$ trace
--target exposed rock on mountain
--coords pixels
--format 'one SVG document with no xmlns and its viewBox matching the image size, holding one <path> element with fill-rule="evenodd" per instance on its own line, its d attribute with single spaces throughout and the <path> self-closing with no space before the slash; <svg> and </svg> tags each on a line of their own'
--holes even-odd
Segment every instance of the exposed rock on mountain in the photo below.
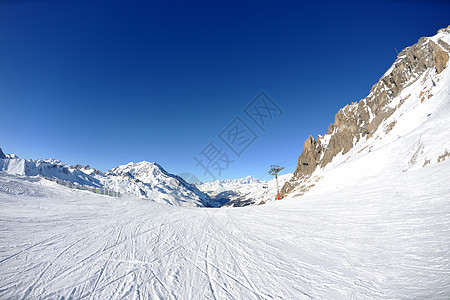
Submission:
<svg viewBox="0 0 450 300">
<path fill-rule="evenodd" d="M 437 35 L 429 38 L 424 36 L 414 45 L 403 50 L 389 69 L 372 88 L 368 96 L 357 103 L 353 103 L 344 107 L 336 114 L 334 123 L 330 125 L 327 134 L 316 139 L 311 136 L 304 142 L 304 149 L 297 162 L 297 168 L 291 180 L 284 185 L 281 192 L 282 196 L 291 193 L 294 189 L 298 190 L 298 194 L 302 194 L 314 185 L 314 181 L 320 180 L 320 176 L 312 180 L 311 176 L 316 170 L 325 168 L 338 154 L 346 155 L 359 141 L 375 138 L 374 133 L 380 129 L 380 125 L 384 122 L 400 107 L 407 101 L 414 101 L 418 97 L 421 103 L 432 97 L 432 88 L 436 85 L 441 73 L 448 67 L 450 48 L 450 26 L 438 31 Z M 405 89 L 414 84 L 418 84 L 419 79 L 424 86 L 419 96 L 411 98 L 411 94 L 401 94 Z M 396 120 L 392 120 L 389 124 L 383 124 L 383 129 L 387 134 L 396 124 Z"/>
</svg>

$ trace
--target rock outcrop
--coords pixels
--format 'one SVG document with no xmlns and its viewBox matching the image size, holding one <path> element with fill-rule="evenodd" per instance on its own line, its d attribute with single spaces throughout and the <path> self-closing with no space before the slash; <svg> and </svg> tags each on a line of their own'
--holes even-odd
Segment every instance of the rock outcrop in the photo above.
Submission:
<svg viewBox="0 0 450 300">
<path fill-rule="evenodd" d="M 401 52 L 391 67 L 372 88 L 368 96 L 357 103 L 353 103 L 344 107 L 336 114 L 334 123 L 330 125 L 327 134 L 316 139 L 310 136 L 305 142 L 303 151 L 298 160 L 296 170 L 291 180 L 282 187 L 281 193 L 283 197 L 297 189 L 301 195 L 313 185 L 305 183 L 317 168 L 323 168 L 329 163 L 340 153 L 344 154 L 351 150 L 358 141 L 363 138 L 370 138 L 384 120 L 390 117 L 397 107 L 390 104 L 392 100 L 398 96 L 403 89 L 413 83 L 426 72 L 430 75 L 439 74 L 447 67 L 449 59 L 450 45 L 441 39 L 422 37 L 415 45 L 408 47 Z M 437 32 L 439 34 L 450 34 L 450 26 Z M 400 105 L 408 98 L 400 100 Z M 422 101 L 426 99 L 424 94 Z M 396 124 L 392 124 L 391 129 Z"/>
</svg>

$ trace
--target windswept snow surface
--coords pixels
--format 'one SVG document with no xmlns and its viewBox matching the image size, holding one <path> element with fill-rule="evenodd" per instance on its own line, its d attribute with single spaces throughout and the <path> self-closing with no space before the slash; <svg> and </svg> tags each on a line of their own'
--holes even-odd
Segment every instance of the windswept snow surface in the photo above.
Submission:
<svg viewBox="0 0 450 300">
<path fill-rule="evenodd" d="M 117 199 L 66 188 L 36 177 L 0 174 L 0 299 L 38 298 L 109 299 L 134 298 L 165 299 L 349 299 L 450 298 L 450 160 L 415 170 L 388 173 L 381 177 L 358 181 L 352 185 L 313 191 L 303 196 L 254 207 L 213 209 L 170 206 L 129 196 Z"/>
</svg>

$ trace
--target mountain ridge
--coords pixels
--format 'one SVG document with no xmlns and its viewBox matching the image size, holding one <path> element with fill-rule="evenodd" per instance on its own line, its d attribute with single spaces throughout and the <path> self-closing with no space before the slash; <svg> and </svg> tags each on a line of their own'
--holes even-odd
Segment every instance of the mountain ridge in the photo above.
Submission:
<svg viewBox="0 0 450 300">
<path fill-rule="evenodd" d="M 243 207 L 241 206 L 259 205 L 267 203 L 275 200 L 277 194 L 275 178 L 268 181 L 257 179 L 251 176 L 248 176 L 243 178 L 230 180 L 230 179 L 221 180 L 205 183 L 197 184 L 197 187 L 202 191 L 206 193 L 213 199 L 219 202 L 224 206 Z M 292 172 L 278 176 L 279 185 L 281 186 L 292 177 Z"/>
<path fill-rule="evenodd" d="M 8 174 L 26 176 L 36 176 L 41 175 L 45 177 L 76 183 L 80 185 L 99 188 L 103 188 L 119 192 L 123 194 L 127 193 L 132 194 L 141 198 L 174 205 L 199 207 L 206 206 L 216 207 L 219 205 L 206 194 L 202 192 L 194 185 L 187 183 L 180 177 L 167 172 L 161 165 L 144 161 L 136 163 L 131 162 L 126 165 L 122 165 L 107 171 L 104 173 L 88 165 L 84 166 L 79 164 L 72 166 L 66 164 L 56 159 L 22 159 L 10 154 L 3 154 L 0 160 L 0 172 L 4 172 Z"/>
<path fill-rule="evenodd" d="M 324 168 L 340 154 L 345 155 L 362 140 L 366 141 L 376 137 L 375 133 L 383 126 L 386 133 L 392 130 L 397 121 L 393 120 L 388 124 L 383 123 L 408 101 L 418 100 L 422 103 L 432 97 L 431 91 L 440 79 L 443 71 L 447 68 L 450 50 L 450 25 L 446 28 L 440 29 L 434 37 L 423 37 L 415 44 L 402 50 L 392 65 L 372 88 L 368 96 L 358 102 L 354 102 L 339 110 L 335 117 L 335 122 L 330 125 L 328 131 L 325 135 L 319 135 L 316 140 L 311 135 L 305 140 L 303 151 L 297 160 L 297 167 L 291 180 L 282 187 L 281 193 L 283 197 L 298 189 L 298 194 L 303 194 L 316 184 L 310 181 L 313 173 Z M 401 95 L 403 91 L 412 85 L 416 85 L 420 77 L 425 84 L 418 95 L 407 94 Z M 320 175 L 314 179 L 316 183 L 320 179 Z"/>
</svg>

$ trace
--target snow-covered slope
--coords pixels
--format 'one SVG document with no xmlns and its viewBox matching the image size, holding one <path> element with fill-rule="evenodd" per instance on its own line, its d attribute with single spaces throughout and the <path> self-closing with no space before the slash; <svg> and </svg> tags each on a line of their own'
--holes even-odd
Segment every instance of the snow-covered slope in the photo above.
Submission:
<svg viewBox="0 0 450 300">
<path fill-rule="evenodd" d="M 449 28 L 441 30 L 435 36 L 428 38 L 421 38 L 417 44 L 402 51 L 394 64 L 372 89 L 369 96 L 357 103 L 352 103 L 339 111 L 327 134 L 319 137 L 315 141 L 311 136 L 305 143 L 304 150 L 298 161 L 298 167 L 292 178 L 283 188 L 284 194 L 302 195 L 327 177 L 333 169 L 344 163 L 348 165 L 353 160 L 362 160 L 366 155 L 370 159 L 364 159 L 364 167 L 359 166 L 339 180 L 342 182 L 372 175 L 382 175 L 388 168 L 405 172 L 437 163 L 450 157 L 450 130 L 449 126 L 450 78 L 449 56 L 450 52 L 450 25 Z M 390 152 L 383 151 L 390 148 Z"/>
<path fill-rule="evenodd" d="M 52 159 L 41 159 L 37 160 L 16 158 L 18 157 L 14 155 L 9 155 L 8 157 L 0 160 L 0 172 L 4 172 L 13 175 L 20 175 L 33 176 L 42 175 L 51 178 L 55 178 L 80 184 L 80 185 L 95 186 L 100 187 L 98 179 L 85 173 L 81 170 L 69 166 L 58 160 Z"/>
<path fill-rule="evenodd" d="M 381 177 L 387 171 L 402 173 L 436 164 L 450 158 L 450 68 L 447 67 L 441 74 L 432 77 L 427 74 L 422 75 L 415 83 L 404 89 L 400 95 L 391 102 L 397 108 L 391 116 L 381 123 L 379 127 L 370 138 L 364 138 L 355 144 L 350 151 L 345 154 L 338 154 L 325 168 L 317 168 L 310 177 L 303 181 L 303 185 L 299 186 L 291 191 L 291 195 L 303 195 L 305 190 L 314 189 L 328 189 L 338 186 L 352 186 L 355 181 L 364 181 L 374 177 Z M 422 102 L 421 98 L 425 92 L 427 95 L 426 100 Z"/>
<path fill-rule="evenodd" d="M 248 176 L 244 178 L 229 180 L 229 179 L 197 184 L 198 188 L 209 195 L 213 199 L 226 206 L 241 206 L 256 205 L 269 202 L 275 200 L 277 192 L 275 178 L 269 181 L 265 181 Z M 278 176 L 279 187 L 281 188 L 284 184 L 287 181 L 292 177 L 292 173 L 289 173 Z"/>
<path fill-rule="evenodd" d="M 346 185 L 321 182 L 328 188 L 314 190 L 302 197 L 271 202 L 266 205 L 240 208 L 196 209 L 165 205 L 129 196 L 114 198 L 66 188 L 37 177 L 20 177 L 0 173 L 0 299 L 34 299 L 38 298 L 65 299 L 355 299 L 448 299 L 450 295 L 450 204 L 450 160 L 439 163 L 406 172 L 387 169 L 381 176 L 349 181 Z M 334 181 L 348 173 L 349 162 L 335 167 Z M 358 164 L 356 160 L 352 163 L 364 169 L 364 160 Z"/>
<path fill-rule="evenodd" d="M 119 192 L 122 194 L 129 193 L 145 199 L 149 199 L 158 202 L 182 206 L 216 206 L 219 205 L 206 194 L 198 190 L 196 186 L 187 183 L 180 177 L 166 172 L 159 164 L 146 162 L 132 163 L 115 168 L 105 173 L 87 166 L 76 165 L 70 166 L 60 161 L 53 159 L 41 159 L 37 160 L 25 159 L 20 159 L 13 155 L 4 155 L 5 158 L 0 159 L 0 172 L 12 175 L 31 176 L 35 176 L 40 175 L 51 178 L 55 178 L 85 186 L 90 186 L 108 189 Z"/>
<path fill-rule="evenodd" d="M 105 173 L 106 176 L 98 177 L 103 186 L 109 189 L 120 191 L 122 193 L 129 193 L 151 199 L 160 199 L 158 202 L 166 203 L 174 205 L 189 206 L 208 206 L 215 207 L 219 205 L 206 194 L 202 192 L 194 185 L 187 183 L 180 177 L 169 173 L 163 169 L 160 165 L 143 161 L 138 163 L 131 163 L 117 167 Z"/>
</svg>

